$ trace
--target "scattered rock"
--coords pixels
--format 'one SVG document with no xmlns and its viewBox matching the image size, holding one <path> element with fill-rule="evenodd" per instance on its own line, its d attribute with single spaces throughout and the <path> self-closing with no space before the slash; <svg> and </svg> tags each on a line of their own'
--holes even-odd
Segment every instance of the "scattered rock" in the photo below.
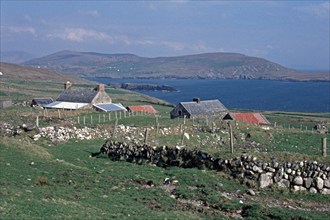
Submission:
<svg viewBox="0 0 330 220">
<path fill-rule="evenodd" d="M 248 194 L 252 196 L 255 196 L 256 194 L 252 189 L 248 189 L 247 191 L 247 195 Z"/>
</svg>

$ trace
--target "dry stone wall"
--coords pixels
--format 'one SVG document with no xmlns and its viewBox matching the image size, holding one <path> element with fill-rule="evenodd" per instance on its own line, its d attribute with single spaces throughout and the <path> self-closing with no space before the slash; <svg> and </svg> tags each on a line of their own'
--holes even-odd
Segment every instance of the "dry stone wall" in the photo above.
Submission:
<svg viewBox="0 0 330 220">
<path fill-rule="evenodd" d="M 96 156 L 102 153 L 107 155 L 112 160 L 132 162 L 140 164 L 145 163 L 150 163 L 161 167 L 176 166 L 186 168 L 194 168 L 215 170 L 227 173 L 243 182 L 262 188 L 274 186 L 285 188 L 295 191 L 307 191 L 314 193 L 330 194 L 330 164 L 321 164 L 316 161 L 278 162 L 274 161 L 270 162 L 263 162 L 252 156 L 244 154 L 238 157 L 228 160 L 218 158 L 214 158 L 208 153 L 198 150 L 191 150 L 181 147 L 170 148 L 166 146 L 160 147 L 153 147 L 145 145 L 135 145 L 112 141 L 109 140 L 101 147 L 100 152 L 92 155 Z"/>
</svg>

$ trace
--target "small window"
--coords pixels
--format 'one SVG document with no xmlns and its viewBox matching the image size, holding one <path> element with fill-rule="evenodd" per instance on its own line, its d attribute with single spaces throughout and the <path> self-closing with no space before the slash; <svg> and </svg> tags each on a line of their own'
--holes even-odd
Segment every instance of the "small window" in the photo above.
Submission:
<svg viewBox="0 0 330 220">
<path fill-rule="evenodd" d="M 178 115 L 182 116 L 180 115 L 182 115 L 182 111 L 180 110 L 178 110 Z"/>
</svg>

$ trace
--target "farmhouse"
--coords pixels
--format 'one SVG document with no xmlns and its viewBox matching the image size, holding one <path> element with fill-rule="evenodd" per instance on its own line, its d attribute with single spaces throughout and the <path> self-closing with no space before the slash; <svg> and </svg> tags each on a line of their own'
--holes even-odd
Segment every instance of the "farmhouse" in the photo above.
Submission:
<svg viewBox="0 0 330 220">
<path fill-rule="evenodd" d="M 95 105 L 103 103 L 111 103 L 112 101 L 108 94 L 105 92 L 104 85 L 102 84 L 98 85 L 97 87 L 93 89 L 77 90 L 73 90 L 72 87 L 72 83 L 68 81 L 64 84 L 64 90 L 58 97 L 55 101 L 49 104 L 44 106 L 44 107 L 49 108 L 70 109 L 91 108 Z"/>
<path fill-rule="evenodd" d="M 227 108 L 218 100 L 208 100 L 202 101 L 198 98 L 194 98 L 192 102 L 182 102 L 178 103 L 174 109 L 170 112 L 171 119 L 179 117 L 181 118 L 185 117 L 187 118 L 198 117 L 203 117 L 219 115 L 223 115 L 227 112 Z"/>
<path fill-rule="evenodd" d="M 270 125 L 271 123 L 267 120 L 265 116 L 260 113 L 229 113 L 225 115 L 223 119 L 226 120 L 234 120 L 241 121 L 247 123 L 262 125 Z"/>
<path fill-rule="evenodd" d="M 141 112 L 151 114 L 157 114 L 157 112 L 152 105 L 141 105 L 139 106 L 128 106 L 128 110 L 131 112 Z"/>
</svg>

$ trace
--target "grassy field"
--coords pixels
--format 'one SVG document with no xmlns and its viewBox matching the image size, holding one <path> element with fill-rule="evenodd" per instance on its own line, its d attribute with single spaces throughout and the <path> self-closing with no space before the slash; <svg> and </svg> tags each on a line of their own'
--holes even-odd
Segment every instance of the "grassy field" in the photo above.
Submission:
<svg viewBox="0 0 330 220">
<path fill-rule="evenodd" d="M 0 174 L 1 187 L 0 194 L 0 213 L 1 219 L 36 219 L 40 218 L 61 219 L 102 219 L 115 218 L 124 219 L 128 218 L 141 219 L 190 219 L 213 218 L 221 219 L 242 216 L 253 219 L 257 218 L 266 219 L 276 218 L 281 219 L 327 219 L 329 212 L 326 208 L 329 204 L 329 197 L 324 195 L 297 194 L 292 198 L 291 193 L 272 190 L 264 190 L 253 197 L 246 194 L 247 187 L 221 173 L 191 169 L 170 168 L 166 169 L 148 165 L 139 165 L 123 162 L 113 162 L 106 158 L 90 158 L 88 151 L 96 151 L 105 140 L 79 141 L 71 141 L 53 146 L 42 146 L 23 139 L 4 138 L 1 143 L 1 168 L 4 172 Z M 176 185 L 163 185 L 164 178 L 174 179 L 178 181 Z M 290 204 L 292 208 L 282 208 L 280 202 Z"/>
<path fill-rule="evenodd" d="M 105 140 L 101 139 L 85 140 L 71 140 L 55 144 L 46 139 L 34 141 L 30 138 L 34 131 L 14 136 L 8 136 L 1 132 L 0 151 L 0 219 L 108 219 L 112 218 L 127 219 L 226 219 L 236 218 L 257 219 L 328 219 L 330 212 L 330 197 L 325 195 L 304 193 L 294 193 L 274 188 L 261 190 L 255 189 L 257 195 L 253 196 L 246 193 L 248 187 L 231 178 L 224 173 L 194 169 L 170 168 L 165 169 L 150 165 L 139 165 L 123 162 L 114 162 L 105 157 L 91 158 L 89 152 L 97 152 Z M 124 106 L 139 104 L 151 104 L 159 111 L 158 120 L 152 115 L 137 115 L 118 119 L 117 123 L 127 126 L 137 127 L 142 134 L 148 127 L 150 130 L 148 143 L 152 145 L 165 145 L 172 146 L 184 144 L 188 148 L 198 148 L 208 152 L 217 157 L 232 158 L 245 152 L 266 160 L 274 158 L 279 161 L 314 160 L 330 164 L 330 157 L 321 156 L 321 139 L 327 137 L 329 147 L 330 135 L 317 133 L 311 129 L 315 124 L 325 123 L 329 126 L 330 114 L 270 112 L 263 112 L 275 126 L 268 131 L 252 125 L 238 123 L 233 125 L 235 141 L 234 154 L 229 153 L 228 125 L 217 119 L 187 120 L 183 126 L 183 119 L 171 120 L 168 115 L 172 107 L 160 100 L 127 91 L 107 88 L 107 92 L 113 98 L 113 102 L 121 102 Z M 116 122 L 114 113 L 110 120 L 102 121 L 103 117 L 109 119 L 108 114 L 89 111 L 63 111 L 59 119 L 57 110 L 47 112 L 48 116 L 44 117 L 44 110 L 19 105 L 1 110 L 0 124 L 8 123 L 15 127 L 24 124 L 35 125 L 37 115 L 40 120 L 40 126 L 64 126 L 89 127 L 113 130 Z M 25 82 L 2 78 L 2 85 L 12 84 L 10 94 L 3 85 L 0 94 L 2 99 L 11 98 L 15 102 L 30 100 L 34 97 L 47 96 L 55 98 L 62 88 L 62 83 L 58 82 L 41 83 L 37 81 Z M 156 119 L 159 123 L 160 130 L 168 129 L 172 131 L 169 135 L 156 133 Z M 127 133 L 118 133 L 113 139 L 120 140 L 127 140 Z M 163 183 L 165 178 L 177 180 L 177 184 L 167 185 Z M 189 139 L 182 139 L 183 133 L 189 134 Z M 82 124 L 82 117 L 86 117 L 86 125 Z M 141 136 L 135 138 L 142 142 L 145 139 Z M 92 124 L 88 121 L 91 117 L 95 118 Z M 81 87 L 91 87 L 87 84 L 80 84 Z M 79 115 L 80 125 L 77 121 Z M 98 123 L 99 115 L 101 119 Z"/>
</svg>

